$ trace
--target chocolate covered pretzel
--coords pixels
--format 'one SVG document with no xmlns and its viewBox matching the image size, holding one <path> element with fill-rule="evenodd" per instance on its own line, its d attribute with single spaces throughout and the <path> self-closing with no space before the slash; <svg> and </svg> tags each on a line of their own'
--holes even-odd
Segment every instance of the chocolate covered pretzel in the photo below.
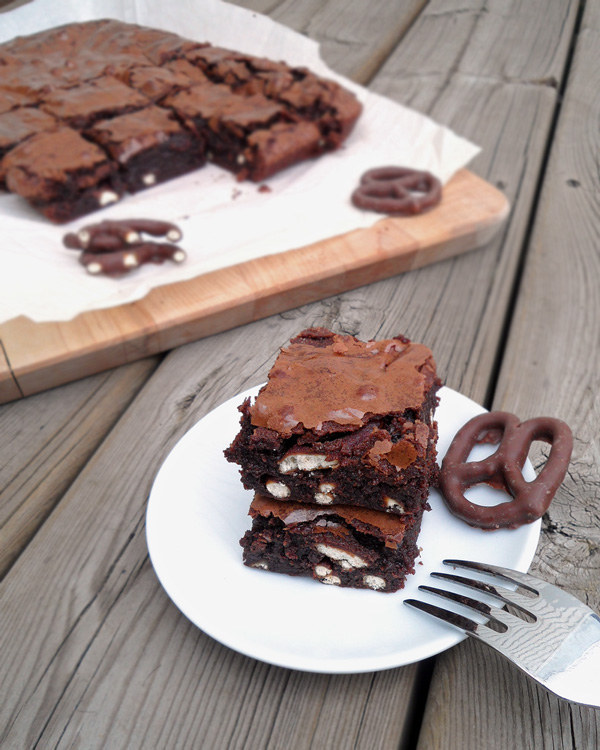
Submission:
<svg viewBox="0 0 600 750">
<path fill-rule="evenodd" d="M 166 221 L 147 219 L 125 219 L 123 220 L 107 220 L 81 228 L 77 233 L 69 233 L 63 237 L 63 244 L 69 248 L 83 251 L 79 259 L 89 272 L 95 274 L 120 275 L 148 262 L 161 263 L 167 259 L 181 263 L 186 257 L 185 251 L 174 243 L 182 238 L 182 232 L 176 225 Z M 144 238 L 143 234 L 169 240 L 169 242 L 152 242 Z"/>
<path fill-rule="evenodd" d="M 181 230 L 174 224 L 166 221 L 147 219 L 127 219 L 123 220 L 105 220 L 96 224 L 85 226 L 76 233 L 69 233 L 63 238 L 63 242 L 67 248 L 104 252 L 108 252 L 118 249 L 124 249 L 126 245 L 134 244 L 140 242 L 142 233 L 157 237 L 163 237 L 171 242 L 178 242 L 182 237 Z"/>
<path fill-rule="evenodd" d="M 185 251 L 178 246 L 166 243 L 145 242 L 137 244 L 129 248 L 107 253 L 83 252 L 79 259 L 89 273 L 94 275 L 103 273 L 109 275 L 119 275 L 132 270 L 145 263 L 161 263 L 165 260 L 169 259 L 179 263 L 184 261 L 186 257 Z"/>
<path fill-rule="evenodd" d="M 535 521 L 544 514 L 566 474 L 573 446 L 572 430 L 563 421 L 547 417 L 536 418 L 522 422 L 513 414 L 498 411 L 479 415 L 467 422 L 456 434 L 442 463 L 439 486 L 446 503 L 452 513 L 470 525 L 485 529 L 514 528 Z M 476 505 L 465 498 L 465 489 L 482 482 L 509 493 L 513 498 L 492 507 Z M 522 469 L 533 441 L 542 440 L 552 445 L 548 460 L 535 480 L 529 482 L 524 479 Z M 481 443 L 500 443 L 497 449 L 491 456 L 479 461 L 466 461 L 474 445 Z"/>
<path fill-rule="evenodd" d="M 442 190 L 441 182 L 431 173 L 403 167 L 383 167 L 370 170 L 362 175 L 359 185 L 352 194 L 351 199 L 354 205 L 360 208 L 388 214 L 418 214 L 440 202 Z"/>
</svg>

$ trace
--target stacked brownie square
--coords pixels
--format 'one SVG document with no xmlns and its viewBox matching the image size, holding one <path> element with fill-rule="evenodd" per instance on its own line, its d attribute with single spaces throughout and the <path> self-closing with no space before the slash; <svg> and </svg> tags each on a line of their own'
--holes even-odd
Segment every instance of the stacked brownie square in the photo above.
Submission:
<svg viewBox="0 0 600 750">
<path fill-rule="evenodd" d="M 62 26 L 0 44 L 0 184 L 25 198 L 48 218 L 60 223 L 118 201 L 126 192 L 136 192 L 202 167 L 208 159 L 234 173 L 238 179 L 264 180 L 284 168 L 338 147 L 350 132 L 362 109 L 354 95 L 333 81 L 316 76 L 308 70 L 185 39 L 178 35 L 109 19 Z"/>
<path fill-rule="evenodd" d="M 241 406 L 241 430 L 225 453 L 227 459 L 239 465 L 243 486 L 256 492 L 250 508 L 252 527 L 241 540 L 245 565 L 293 575 L 308 575 L 324 583 L 386 591 L 401 589 L 408 574 L 413 572 L 418 549 L 417 540 L 430 487 L 437 479 L 436 449 L 437 427 L 434 417 L 440 383 L 430 349 L 400 336 L 388 340 L 364 342 L 317 327 L 303 331 L 282 349 L 254 403 L 248 398 Z"/>
</svg>

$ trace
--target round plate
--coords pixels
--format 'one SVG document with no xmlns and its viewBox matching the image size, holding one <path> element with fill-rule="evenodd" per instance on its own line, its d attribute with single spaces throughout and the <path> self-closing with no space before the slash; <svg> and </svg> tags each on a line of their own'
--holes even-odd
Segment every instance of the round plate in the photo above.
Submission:
<svg viewBox="0 0 600 750">
<path fill-rule="evenodd" d="M 160 468 L 148 500 L 146 533 L 150 557 L 160 582 L 176 606 L 197 626 L 220 642 L 248 656 L 283 667 L 325 673 L 348 673 L 378 670 L 405 665 L 439 653 L 461 641 L 466 636 L 426 615 L 403 605 L 403 599 L 420 595 L 417 586 L 428 582 L 430 571 L 442 569 L 443 558 L 461 558 L 491 563 L 526 571 L 534 556 L 540 532 L 541 521 L 513 530 L 484 531 L 470 527 L 450 514 L 437 490 L 430 493 L 431 511 L 425 513 L 418 542 L 422 550 L 414 575 L 408 578 L 405 588 L 393 594 L 326 586 L 309 578 L 298 578 L 244 567 L 239 540 L 250 526 L 248 510 L 253 494 L 242 487 L 237 466 L 226 461 L 222 453 L 239 431 L 239 403 L 258 392 L 258 386 L 231 399 L 210 412 L 181 438 Z M 485 409 L 463 395 L 444 386 L 436 414 L 439 430 L 438 454 L 441 460 L 459 426 Z M 492 505 L 506 498 L 504 494 L 483 485 L 468 490 L 474 502 Z M 490 446 L 477 446 L 472 457 L 480 458 L 493 450 Z M 524 470 L 526 480 L 535 478 L 530 462 Z"/>
</svg>

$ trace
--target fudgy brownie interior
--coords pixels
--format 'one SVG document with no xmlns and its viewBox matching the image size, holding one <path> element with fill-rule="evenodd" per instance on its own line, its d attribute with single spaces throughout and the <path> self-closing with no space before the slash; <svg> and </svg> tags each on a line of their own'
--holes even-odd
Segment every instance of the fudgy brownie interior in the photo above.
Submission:
<svg viewBox="0 0 600 750">
<path fill-rule="evenodd" d="M 244 563 L 248 566 L 290 575 L 310 576 L 326 584 L 391 592 L 402 588 L 408 574 L 414 573 L 414 561 L 419 552 L 416 542 L 420 528 L 422 514 L 408 515 L 403 518 L 364 509 L 335 506 L 328 508 L 284 502 L 256 495 L 250 507 L 250 514 L 253 519 L 252 527 L 241 540 Z"/>
</svg>

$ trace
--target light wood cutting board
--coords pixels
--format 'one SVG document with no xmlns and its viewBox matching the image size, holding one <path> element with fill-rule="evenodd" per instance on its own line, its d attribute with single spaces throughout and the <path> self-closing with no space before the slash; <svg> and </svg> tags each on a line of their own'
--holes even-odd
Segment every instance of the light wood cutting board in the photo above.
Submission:
<svg viewBox="0 0 600 750">
<path fill-rule="evenodd" d="M 382 218 L 370 227 L 327 239 L 308 246 L 254 260 L 203 275 L 191 280 L 159 287 L 137 302 L 82 314 L 67 322 L 36 323 L 22 316 L 0 325 L 0 403 L 4 403 L 258 319 L 481 247 L 491 239 L 509 212 L 508 200 L 495 187 L 467 170 L 462 170 L 445 186 L 442 201 L 434 210 L 409 218 Z"/>
</svg>

